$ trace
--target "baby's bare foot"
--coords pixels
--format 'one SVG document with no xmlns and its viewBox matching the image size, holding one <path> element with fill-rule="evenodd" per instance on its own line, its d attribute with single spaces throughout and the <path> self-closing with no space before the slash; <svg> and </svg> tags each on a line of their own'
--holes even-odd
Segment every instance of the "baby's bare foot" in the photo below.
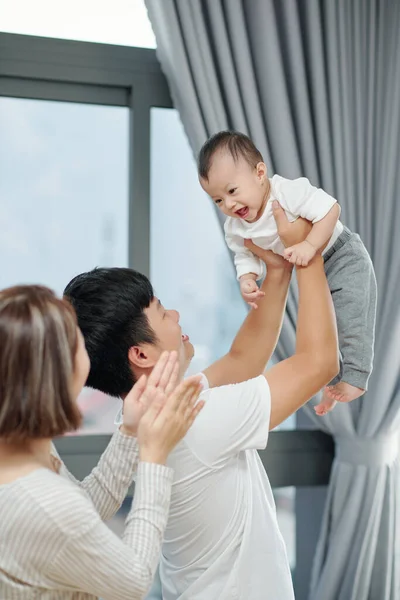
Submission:
<svg viewBox="0 0 400 600">
<path fill-rule="evenodd" d="M 330 396 L 327 391 L 327 388 L 324 388 L 321 402 L 313 408 L 318 416 L 324 416 L 334 408 L 337 403 L 337 401 Z"/>
<path fill-rule="evenodd" d="M 325 388 L 329 397 L 333 400 L 340 402 L 350 402 L 356 399 L 364 394 L 365 390 L 351 385 L 343 381 L 342 381 L 337 384 L 333 386 L 328 386 Z"/>
</svg>

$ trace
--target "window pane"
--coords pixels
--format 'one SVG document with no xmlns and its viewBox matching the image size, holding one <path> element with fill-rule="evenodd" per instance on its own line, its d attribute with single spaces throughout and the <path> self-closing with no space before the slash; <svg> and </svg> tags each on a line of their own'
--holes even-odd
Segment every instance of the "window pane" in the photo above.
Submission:
<svg viewBox="0 0 400 600">
<path fill-rule="evenodd" d="M 183 331 L 189 335 L 195 347 L 195 357 L 192 363 L 191 372 L 199 371 L 224 354 L 228 349 L 246 313 L 246 309 L 241 297 L 233 266 L 214 207 L 199 185 L 195 161 L 176 110 L 153 108 L 151 112 L 151 277 L 155 290 L 165 307 L 179 309 Z"/>
<path fill-rule="evenodd" d="M 0 0 L 0 31 L 4 32 L 74 40 L 151 48 L 156 48 L 155 39 L 143 0 L 77 0 Z"/>
<path fill-rule="evenodd" d="M 121 107 L 98 106 L 8 98 L 0 98 L 0 247 L 1 264 L 0 275 L 0 288 L 19 283 L 43 283 L 61 294 L 66 284 L 77 273 L 99 266 L 127 266 L 128 246 L 128 153 L 129 109 Z M 91 390 L 86 390 L 81 399 L 90 431 L 107 432 L 113 430 L 113 420 L 110 421 L 110 400 Z"/>
</svg>

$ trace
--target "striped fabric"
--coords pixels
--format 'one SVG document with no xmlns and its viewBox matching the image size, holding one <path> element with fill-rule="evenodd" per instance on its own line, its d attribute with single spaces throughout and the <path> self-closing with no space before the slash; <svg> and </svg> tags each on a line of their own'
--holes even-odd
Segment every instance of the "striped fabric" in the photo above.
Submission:
<svg viewBox="0 0 400 600">
<path fill-rule="evenodd" d="M 61 462 L 59 475 L 47 469 L 39 469 L 11 483 L 0 486 L 0 600 L 92 600 L 99 597 L 105 600 L 135 600 L 143 597 L 150 586 L 158 563 L 161 545 L 168 516 L 173 470 L 161 465 L 138 462 L 138 449 L 136 440 L 117 431 L 93 472 L 82 482 L 77 482 Z M 103 521 L 113 516 L 123 501 L 137 468 L 135 495 L 122 540 L 113 534 Z"/>
</svg>

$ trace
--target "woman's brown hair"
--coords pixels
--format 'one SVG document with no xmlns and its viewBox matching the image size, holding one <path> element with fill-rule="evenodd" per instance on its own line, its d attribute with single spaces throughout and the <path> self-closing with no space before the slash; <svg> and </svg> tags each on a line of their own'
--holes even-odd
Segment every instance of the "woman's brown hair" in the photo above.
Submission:
<svg viewBox="0 0 400 600">
<path fill-rule="evenodd" d="M 72 384 L 78 340 L 76 314 L 69 303 L 56 297 L 54 293 L 46 287 L 30 285 L 13 287 L 0 291 L 0 437 L 12 441 L 55 437 L 78 428 L 82 418 L 72 391 Z"/>
</svg>

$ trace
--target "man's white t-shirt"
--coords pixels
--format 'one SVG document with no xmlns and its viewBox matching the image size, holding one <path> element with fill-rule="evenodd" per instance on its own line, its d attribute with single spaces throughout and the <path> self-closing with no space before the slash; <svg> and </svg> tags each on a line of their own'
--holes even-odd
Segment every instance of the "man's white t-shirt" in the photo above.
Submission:
<svg viewBox="0 0 400 600">
<path fill-rule="evenodd" d="M 205 390 L 201 396 L 207 403 L 187 435 L 170 456 L 168 464 L 174 471 L 170 513 L 163 545 L 160 566 L 163 600 L 293 600 L 294 596 L 288 560 L 283 539 L 278 527 L 275 505 L 270 483 L 256 449 L 265 449 L 268 439 L 271 403 L 269 387 L 264 375 L 242 383 Z"/>
</svg>

